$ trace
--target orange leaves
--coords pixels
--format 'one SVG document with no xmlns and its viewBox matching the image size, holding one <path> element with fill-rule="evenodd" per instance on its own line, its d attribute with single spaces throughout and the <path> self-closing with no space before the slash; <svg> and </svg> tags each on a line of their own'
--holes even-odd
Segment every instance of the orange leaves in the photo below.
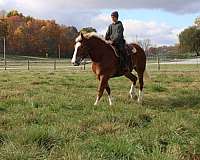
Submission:
<svg viewBox="0 0 200 160">
<path fill-rule="evenodd" d="M 64 57 L 69 57 L 69 56 L 73 50 L 73 46 L 74 40 L 78 33 L 77 29 L 74 27 L 67 27 L 62 25 L 62 26 L 58 24 L 53 20 L 43 20 L 35 19 L 29 16 L 26 17 L 22 14 L 14 10 L 14 11 L 9 12 L 6 18 L 5 18 L 8 23 L 9 27 L 7 48 L 9 53 L 14 54 L 26 55 L 35 56 L 45 56 L 47 52 L 49 56 L 56 57 L 58 54 L 58 46 L 60 46 L 61 52 L 61 56 Z"/>
</svg>

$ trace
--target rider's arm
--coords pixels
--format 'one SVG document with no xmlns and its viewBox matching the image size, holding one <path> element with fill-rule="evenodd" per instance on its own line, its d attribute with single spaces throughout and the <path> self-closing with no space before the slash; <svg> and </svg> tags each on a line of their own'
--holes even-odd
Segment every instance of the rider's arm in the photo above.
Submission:
<svg viewBox="0 0 200 160">
<path fill-rule="evenodd" d="M 111 30 L 111 26 L 109 26 L 107 31 L 106 34 L 105 38 L 106 40 L 110 40 Z"/>
</svg>

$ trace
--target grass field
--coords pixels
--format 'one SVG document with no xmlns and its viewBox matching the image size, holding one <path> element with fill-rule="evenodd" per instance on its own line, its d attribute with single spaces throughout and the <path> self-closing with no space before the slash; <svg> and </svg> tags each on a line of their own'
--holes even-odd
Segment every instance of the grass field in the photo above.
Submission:
<svg viewBox="0 0 200 160">
<path fill-rule="evenodd" d="M 108 99 L 105 95 L 98 106 L 93 106 L 96 96 L 96 90 L 97 82 L 94 75 L 89 71 L 60 71 L 56 72 L 50 71 L 22 71 L 0 71 L 0 159 L 5 160 L 25 160 L 29 159 L 68 160 L 101 160 L 105 159 L 110 160 L 175 160 L 179 159 L 190 160 L 200 158 L 200 79 L 199 72 L 150 72 L 151 80 L 145 80 L 145 93 L 144 104 L 140 105 L 128 98 L 128 93 L 131 83 L 125 78 L 115 78 L 110 81 L 114 103 L 112 107 L 108 106 Z"/>
</svg>

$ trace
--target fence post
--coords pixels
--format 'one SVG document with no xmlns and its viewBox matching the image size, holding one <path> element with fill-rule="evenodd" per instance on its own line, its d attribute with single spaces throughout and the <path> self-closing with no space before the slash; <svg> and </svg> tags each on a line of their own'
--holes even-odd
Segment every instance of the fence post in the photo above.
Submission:
<svg viewBox="0 0 200 160">
<path fill-rule="evenodd" d="M 30 70 L 30 63 L 28 58 L 28 70 Z"/>
<path fill-rule="evenodd" d="M 86 60 L 84 60 L 84 70 L 86 70 Z"/>
<path fill-rule="evenodd" d="M 159 54 L 158 52 L 157 57 L 158 69 L 159 72 L 160 70 L 160 59 Z"/>
<path fill-rule="evenodd" d="M 5 57 L 4 62 L 5 70 L 7 70 L 7 61 Z"/>
<path fill-rule="evenodd" d="M 54 70 L 56 70 L 56 59 L 54 62 Z"/>
<path fill-rule="evenodd" d="M 3 41 L 3 45 L 4 55 L 4 59 L 5 71 L 7 68 L 6 55 L 6 37 L 4 35 Z"/>
</svg>

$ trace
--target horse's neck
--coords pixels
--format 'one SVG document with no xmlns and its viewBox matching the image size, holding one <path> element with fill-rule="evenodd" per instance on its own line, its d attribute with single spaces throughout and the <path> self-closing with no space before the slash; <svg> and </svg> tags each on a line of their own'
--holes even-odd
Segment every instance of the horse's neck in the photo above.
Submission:
<svg viewBox="0 0 200 160">
<path fill-rule="evenodd" d="M 108 56 L 110 54 L 106 52 L 107 48 L 106 45 L 102 44 L 102 42 L 94 42 L 94 40 L 90 40 L 89 43 L 90 49 L 91 49 L 90 53 L 90 57 L 93 62 L 97 62 L 100 63 L 103 59 L 105 52 Z"/>
<path fill-rule="evenodd" d="M 97 43 L 96 43 L 92 41 L 89 42 L 90 50 L 90 57 L 93 62 L 100 62 L 104 53 L 101 52 L 101 50 L 102 46 Z"/>
</svg>

